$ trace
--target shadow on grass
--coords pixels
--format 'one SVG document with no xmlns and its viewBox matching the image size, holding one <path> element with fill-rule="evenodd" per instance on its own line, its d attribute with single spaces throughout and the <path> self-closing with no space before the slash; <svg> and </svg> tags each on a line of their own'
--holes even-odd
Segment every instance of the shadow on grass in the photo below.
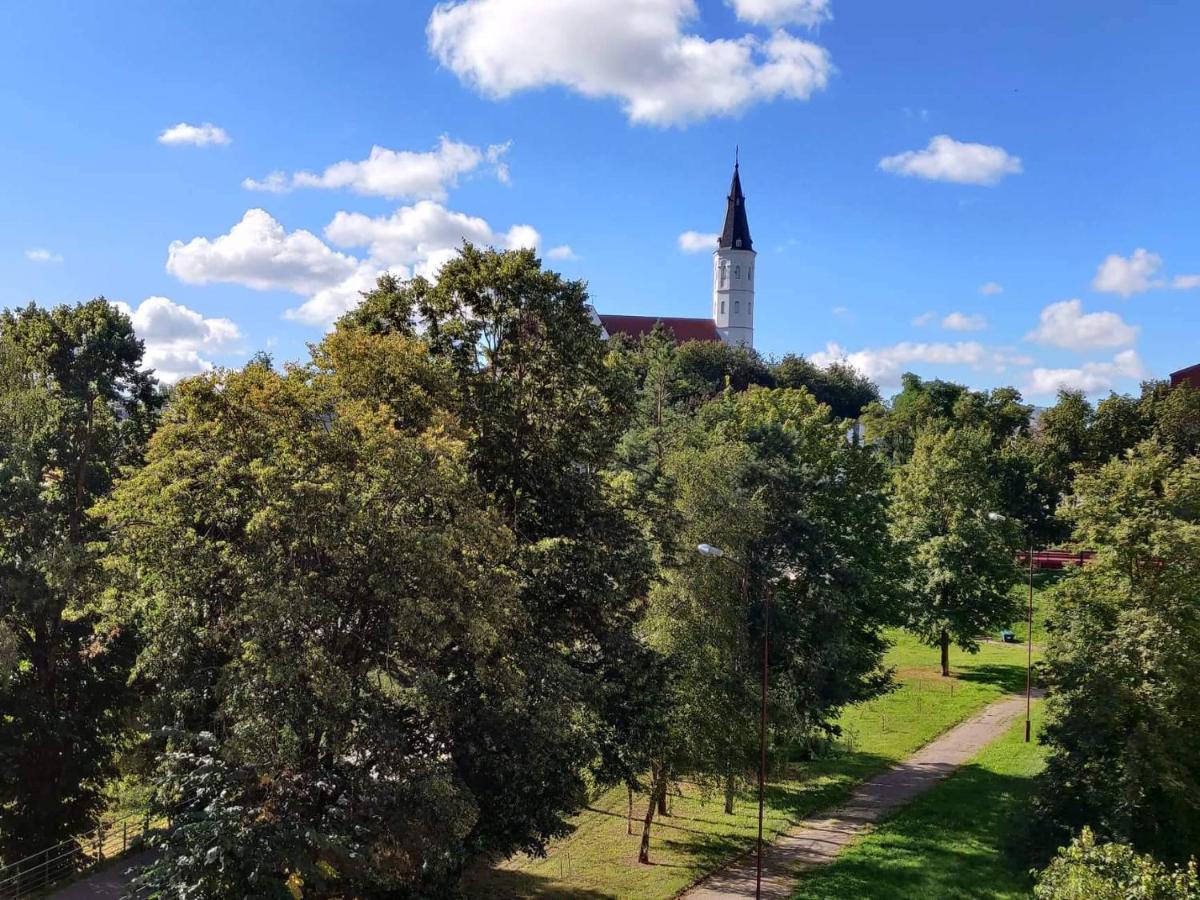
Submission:
<svg viewBox="0 0 1200 900">
<path fill-rule="evenodd" d="M 957 677 L 959 681 L 981 683 L 995 685 L 1007 693 L 1013 693 L 1024 690 L 1026 681 L 1025 665 L 983 664 L 968 670 L 962 670 L 958 672 Z"/>
<path fill-rule="evenodd" d="M 1004 775 L 968 763 L 941 785 L 889 819 L 876 831 L 831 864 L 802 878 L 791 900 L 813 900 L 837 897 L 936 900 L 943 898 L 1005 898 L 1026 896 L 1031 886 L 1022 861 L 1012 852 L 1013 836 L 1021 830 L 1022 814 L 1034 783 L 1030 777 Z"/>
<path fill-rule="evenodd" d="M 789 781 L 767 785 L 765 793 L 767 816 L 779 824 L 779 818 L 787 819 L 783 829 L 811 815 L 843 803 L 861 782 L 893 766 L 895 761 L 885 756 L 863 752 L 837 749 L 816 759 L 791 765 L 787 774 Z M 709 872 L 728 864 L 754 847 L 757 836 L 757 817 L 752 814 L 740 817 L 735 824 L 736 830 L 721 833 L 699 832 L 671 825 L 671 817 L 655 819 L 655 836 L 661 838 L 663 846 L 687 858 L 687 868 Z M 743 813 L 747 806 L 756 807 L 757 795 L 752 791 L 739 794 L 739 808 Z M 672 832 L 688 832 L 688 837 L 675 839 L 670 836 Z M 764 840 L 774 840 L 774 833 L 764 833 Z"/>
<path fill-rule="evenodd" d="M 485 887 L 478 883 L 465 885 L 466 896 L 494 900 L 522 900 L 529 898 L 544 900 L 619 900 L 618 895 L 566 884 L 561 880 L 528 872 L 496 869 L 489 872 Z"/>
</svg>

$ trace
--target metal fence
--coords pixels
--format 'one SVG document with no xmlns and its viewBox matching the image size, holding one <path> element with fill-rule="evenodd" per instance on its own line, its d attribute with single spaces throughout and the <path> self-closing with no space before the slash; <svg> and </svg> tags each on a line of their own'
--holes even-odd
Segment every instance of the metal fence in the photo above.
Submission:
<svg viewBox="0 0 1200 900">
<path fill-rule="evenodd" d="M 53 888 L 124 854 L 145 847 L 147 836 L 169 824 L 166 818 L 151 818 L 147 815 L 131 814 L 50 847 L 0 868 L 0 900 L 20 900 L 43 895 Z"/>
</svg>

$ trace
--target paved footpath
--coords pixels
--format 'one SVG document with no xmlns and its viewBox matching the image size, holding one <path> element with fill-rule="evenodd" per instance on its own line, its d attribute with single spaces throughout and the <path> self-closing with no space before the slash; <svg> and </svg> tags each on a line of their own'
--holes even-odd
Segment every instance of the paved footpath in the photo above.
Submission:
<svg viewBox="0 0 1200 900">
<path fill-rule="evenodd" d="M 843 807 L 800 821 L 763 851 L 762 897 L 783 900 L 791 895 L 800 869 L 831 862 L 849 843 L 887 815 L 937 784 L 973 757 L 988 744 L 1002 736 L 1025 711 L 1025 698 L 1023 693 L 997 701 L 972 718 L 955 727 L 891 769 L 858 787 Z M 683 900 L 722 900 L 754 897 L 756 876 L 755 855 L 752 851 L 712 875 L 683 895 Z"/>
</svg>

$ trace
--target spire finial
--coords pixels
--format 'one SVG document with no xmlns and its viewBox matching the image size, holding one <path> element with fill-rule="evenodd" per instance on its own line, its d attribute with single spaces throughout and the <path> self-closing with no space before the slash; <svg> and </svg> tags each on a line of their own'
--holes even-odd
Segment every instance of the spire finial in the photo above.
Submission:
<svg viewBox="0 0 1200 900">
<path fill-rule="evenodd" d="M 739 168 L 739 157 L 740 149 L 739 145 L 735 144 L 735 169 Z"/>
</svg>

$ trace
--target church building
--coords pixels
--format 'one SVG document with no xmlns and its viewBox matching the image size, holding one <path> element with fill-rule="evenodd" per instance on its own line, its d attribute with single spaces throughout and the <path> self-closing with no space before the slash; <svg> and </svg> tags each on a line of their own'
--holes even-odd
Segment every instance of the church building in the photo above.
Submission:
<svg viewBox="0 0 1200 900">
<path fill-rule="evenodd" d="M 727 204 L 724 225 L 713 253 L 713 278 L 711 318 L 668 317 L 600 314 L 595 316 L 606 337 L 623 334 L 636 339 L 649 332 L 660 322 L 673 333 L 678 341 L 721 341 L 753 348 L 753 332 L 755 259 L 740 179 L 739 166 L 736 161 Z"/>
</svg>

